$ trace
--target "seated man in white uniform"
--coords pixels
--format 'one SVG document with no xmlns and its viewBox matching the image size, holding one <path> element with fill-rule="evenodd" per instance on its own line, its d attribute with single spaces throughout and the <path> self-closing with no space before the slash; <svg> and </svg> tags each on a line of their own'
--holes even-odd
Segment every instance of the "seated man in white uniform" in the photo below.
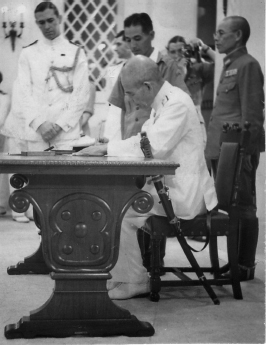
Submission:
<svg viewBox="0 0 266 345">
<path fill-rule="evenodd" d="M 189 95 L 180 89 L 171 85 L 161 77 L 156 63 L 146 57 L 138 55 L 129 60 L 122 69 L 122 83 L 126 93 L 138 107 L 143 108 L 151 107 L 152 109 L 149 119 L 144 124 L 141 130 L 145 130 L 150 141 L 153 158 L 180 163 L 180 167 L 176 171 L 175 176 L 165 176 L 165 183 L 169 188 L 170 196 L 176 216 L 185 219 L 192 219 L 198 215 L 214 208 L 217 204 L 217 199 L 213 181 L 209 174 L 204 157 L 204 150 L 200 125 L 195 107 Z M 142 260 L 136 234 L 138 228 L 144 225 L 147 218 L 152 215 L 165 215 L 154 186 L 146 183 L 143 189 L 151 194 L 154 198 L 154 207 L 149 213 L 143 214 L 136 213 L 132 208 L 128 210 L 122 223 L 119 258 L 117 263 L 111 272 L 113 278 L 108 283 L 109 295 L 111 299 L 127 299 L 149 291 L 149 278 L 146 270 L 142 264 Z M 144 157 L 139 144 L 142 137 L 138 134 L 122 141 L 113 141 L 100 145 L 92 146 L 79 152 L 78 155 L 92 155 L 96 154 L 116 156 Z"/>
</svg>

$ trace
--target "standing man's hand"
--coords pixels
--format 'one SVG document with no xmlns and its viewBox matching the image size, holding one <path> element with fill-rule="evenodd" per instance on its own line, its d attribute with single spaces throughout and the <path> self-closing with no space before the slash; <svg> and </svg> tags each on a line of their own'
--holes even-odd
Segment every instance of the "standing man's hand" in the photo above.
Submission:
<svg viewBox="0 0 266 345">
<path fill-rule="evenodd" d="M 61 129 L 61 127 L 51 122 L 47 121 L 46 121 L 40 125 L 37 131 L 39 131 L 42 137 L 45 142 L 48 142 L 54 138 L 58 133 Z"/>
<path fill-rule="evenodd" d="M 189 43 L 193 48 L 197 47 L 201 47 L 201 49 L 204 45 L 203 41 L 202 40 L 198 38 L 196 38 L 192 39 Z"/>
<path fill-rule="evenodd" d="M 193 48 L 195 51 L 195 48 L 199 47 L 200 52 L 206 54 L 214 63 L 215 59 L 215 51 L 214 51 L 200 39 L 198 38 L 193 38 L 189 43 Z"/>
</svg>

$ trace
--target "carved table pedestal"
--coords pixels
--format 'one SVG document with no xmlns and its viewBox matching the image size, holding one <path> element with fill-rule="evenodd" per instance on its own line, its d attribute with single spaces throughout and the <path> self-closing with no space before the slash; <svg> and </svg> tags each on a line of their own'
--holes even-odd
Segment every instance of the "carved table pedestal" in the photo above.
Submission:
<svg viewBox="0 0 266 345">
<path fill-rule="evenodd" d="M 5 327 L 5 338 L 32 338 L 36 336 L 66 337 L 76 335 L 99 336 L 121 335 L 134 336 L 150 336 L 154 334 L 154 328 L 147 322 L 141 322 L 128 311 L 119 307 L 110 300 L 106 287 L 107 280 L 111 278 L 110 272 L 118 259 L 121 221 L 130 205 L 138 212 L 143 213 L 148 212 L 153 204 L 152 196 L 141 190 L 140 175 L 173 174 L 177 164 L 150 159 L 120 159 L 116 157 L 87 157 L 69 156 L 35 157 L 11 156 L 1 154 L 0 159 L 0 173 L 17 173 L 11 177 L 11 183 L 17 190 L 10 196 L 10 205 L 16 212 L 25 212 L 31 203 L 34 208 L 36 225 L 41 229 L 42 243 L 41 253 L 52 278 L 55 282 L 55 288 L 49 300 L 38 309 L 30 312 L 30 316 L 24 316 L 17 324 L 10 324 Z"/>
</svg>

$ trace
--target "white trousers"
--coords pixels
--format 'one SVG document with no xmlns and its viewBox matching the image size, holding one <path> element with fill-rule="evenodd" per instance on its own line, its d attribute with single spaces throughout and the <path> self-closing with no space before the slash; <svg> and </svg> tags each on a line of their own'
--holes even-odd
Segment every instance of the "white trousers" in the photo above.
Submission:
<svg viewBox="0 0 266 345">
<path fill-rule="evenodd" d="M 146 269 L 143 265 L 140 249 L 137 237 L 137 230 L 143 226 L 148 218 L 153 215 L 166 216 L 162 205 L 158 203 L 159 198 L 154 198 L 155 203 L 153 209 L 148 213 L 143 214 L 137 213 L 131 206 L 126 213 L 122 222 L 121 229 L 120 244 L 118 260 L 114 268 L 110 272 L 112 276 L 111 281 L 117 282 L 141 284 L 148 282 L 148 273 Z M 203 199 L 199 213 L 200 214 L 206 213 L 206 207 Z"/>
<path fill-rule="evenodd" d="M 148 282 L 148 274 L 146 268 L 143 266 L 141 254 L 137 238 L 137 230 L 143 226 L 147 218 L 155 214 L 152 209 L 149 213 L 141 214 L 137 213 L 131 206 L 123 218 L 121 229 L 120 242 L 119 255 L 118 260 L 115 266 L 111 271 L 112 278 L 111 281 L 121 282 L 126 283 L 136 283 L 140 284 Z M 159 215 L 165 216 L 163 209 L 161 209 L 161 214 Z M 157 216 L 159 214 L 156 212 Z"/>
</svg>

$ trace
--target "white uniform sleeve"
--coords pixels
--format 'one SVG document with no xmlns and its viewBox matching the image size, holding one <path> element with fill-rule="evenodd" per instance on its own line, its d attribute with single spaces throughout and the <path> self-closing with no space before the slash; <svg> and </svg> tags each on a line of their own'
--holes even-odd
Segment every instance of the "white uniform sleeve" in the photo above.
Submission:
<svg viewBox="0 0 266 345">
<path fill-rule="evenodd" d="M 36 103 L 33 97 L 32 87 L 33 83 L 31 77 L 31 70 L 26 51 L 22 50 L 18 63 L 18 74 L 13 86 L 12 97 L 12 111 L 19 117 L 25 119 L 26 123 L 30 123 L 34 120 L 38 118 L 34 127 L 33 127 L 36 131 L 40 124 L 44 122 L 46 118 L 46 114 L 48 110 L 48 104 L 46 108 L 42 107 Z"/>
<path fill-rule="evenodd" d="M 67 132 L 77 124 L 86 108 L 88 101 L 90 93 L 90 89 L 87 60 L 85 54 L 83 50 L 81 50 L 76 68 L 74 73 L 73 80 L 73 92 L 72 92 L 69 100 L 68 105 L 64 112 L 62 113 L 62 117 L 55 123 L 60 126 L 63 130 Z"/>
<path fill-rule="evenodd" d="M 165 159 L 165 155 L 176 147 L 180 141 L 189 129 L 189 109 L 184 102 L 176 102 L 167 105 L 161 112 L 155 122 L 150 119 L 144 123 L 142 130 L 145 130 L 149 139 L 154 158 L 161 159 Z M 140 157 L 144 157 L 140 146 L 141 137 L 139 133 L 138 135 L 125 140 L 117 141 L 108 143 L 108 156 L 119 156 Z"/>
<path fill-rule="evenodd" d="M 134 136 L 131 137 L 125 140 L 112 141 L 108 143 L 107 148 L 107 154 L 108 156 L 129 157 L 144 157 L 143 153 L 140 147 L 140 143 L 141 137 L 139 133 L 138 135 Z"/>
<path fill-rule="evenodd" d="M 96 89 L 95 85 L 91 82 L 89 82 L 90 90 L 90 92 L 87 104 L 86 105 L 85 111 L 89 112 L 91 115 L 91 117 L 94 113 L 94 107 L 96 96 Z"/>
<path fill-rule="evenodd" d="M 145 124 L 147 136 L 150 142 L 151 148 L 154 158 L 161 159 L 165 159 L 165 155 L 176 147 L 189 130 L 189 112 L 190 110 L 184 102 L 173 102 L 164 107 L 161 113 L 158 117 L 153 124 L 148 126 Z"/>
<path fill-rule="evenodd" d="M 0 128 L 2 127 L 6 119 L 10 109 L 10 96 L 7 94 L 0 94 Z"/>
<path fill-rule="evenodd" d="M 104 137 L 108 139 L 110 140 L 108 141 L 117 140 L 121 140 L 121 114 L 122 110 L 119 108 L 111 104 L 109 104 L 107 117 L 106 118 L 105 126 L 104 131 Z"/>
</svg>

